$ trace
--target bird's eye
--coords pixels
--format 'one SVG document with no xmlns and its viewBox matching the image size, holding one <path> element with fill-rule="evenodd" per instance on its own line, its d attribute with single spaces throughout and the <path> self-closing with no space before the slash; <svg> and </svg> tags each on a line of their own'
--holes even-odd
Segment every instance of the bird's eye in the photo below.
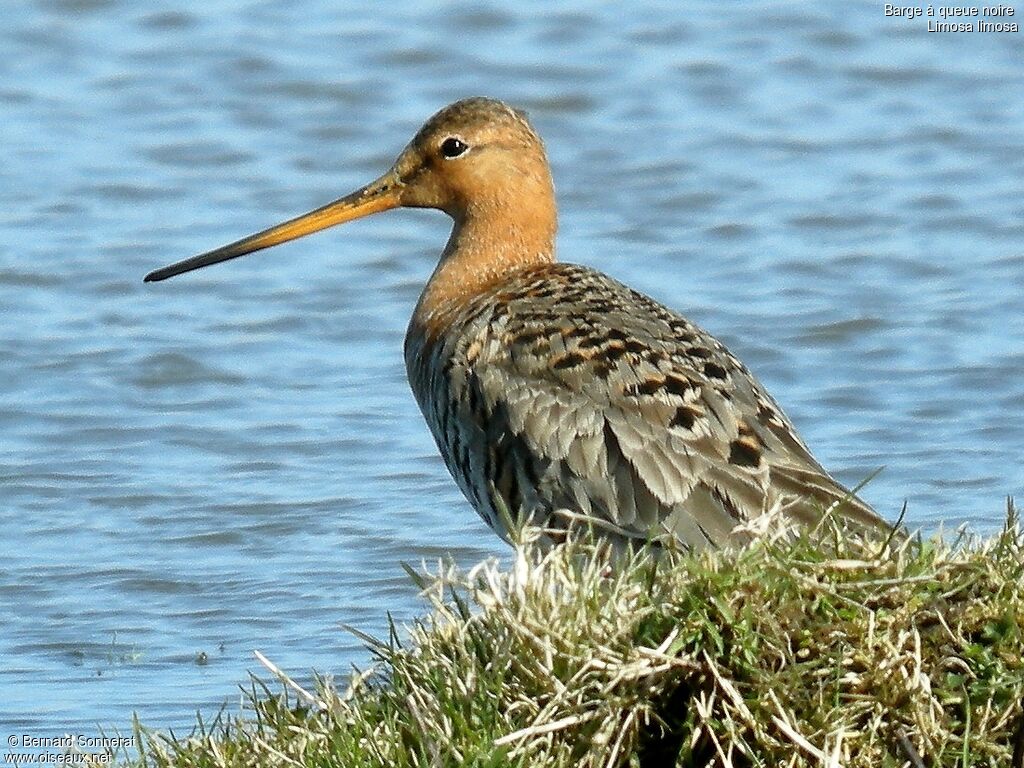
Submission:
<svg viewBox="0 0 1024 768">
<path fill-rule="evenodd" d="M 470 147 L 460 139 L 455 137 L 449 137 L 443 141 L 440 147 L 441 154 L 448 159 L 456 158 L 465 153 Z"/>
</svg>

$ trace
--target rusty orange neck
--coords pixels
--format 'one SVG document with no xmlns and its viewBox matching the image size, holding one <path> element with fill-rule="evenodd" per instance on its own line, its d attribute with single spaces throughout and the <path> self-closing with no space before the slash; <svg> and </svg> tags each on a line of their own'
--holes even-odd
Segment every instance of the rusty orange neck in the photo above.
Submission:
<svg viewBox="0 0 1024 768">
<path fill-rule="evenodd" d="M 554 241 L 557 225 L 557 216 L 551 191 L 537 190 L 538 194 L 518 197 L 512 204 L 498 200 L 475 200 L 460 214 L 455 216 L 455 225 L 437 266 L 422 294 L 413 315 L 410 330 L 416 329 L 429 338 L 444 331 L 458 312 L 475 297 L 506 280 L 511 275 L 527 267 L 555 261 Z"/>
</svg>

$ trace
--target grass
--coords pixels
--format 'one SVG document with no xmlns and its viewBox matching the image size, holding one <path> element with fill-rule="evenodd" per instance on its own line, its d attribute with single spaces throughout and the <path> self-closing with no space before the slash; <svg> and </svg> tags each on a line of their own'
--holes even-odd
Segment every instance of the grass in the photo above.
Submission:
<svg viewBox="0 0 1024 768">
<path fill-rule="evenodd" d="M 368 639 L 376 664 L 341 690 L 322 680 L 314 692 L 303 691 L 278 671 L 284 689 L 276 692 L 254 679 L 243 712 L 198 725 L 191 737 L 180 741 L 137 726 L 138 762 L 159 766 L 695 766 L 997 766 L 1024 765 L 1024 536 L 1011 502 L 1004 531 L 988 540 L 902 540 L 887 546 L 828 530 L 794 540 L 763 541 L 738 551 L 689 555 L 678 553 L 621 555 L 611 564 L 600 547 L 580 541 L 545 550 L 524 542 L 507 572 L 490 561 L 465 572 L 447 566 L 415 577 L 430 610 L 416 624 L 381 641 Z"/>
</svg>

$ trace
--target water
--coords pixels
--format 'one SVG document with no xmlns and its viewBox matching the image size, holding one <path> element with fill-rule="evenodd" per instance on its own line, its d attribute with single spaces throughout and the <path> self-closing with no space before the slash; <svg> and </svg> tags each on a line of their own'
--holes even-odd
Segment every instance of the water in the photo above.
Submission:
<svg viewBox="0 0 1024 768">
<path fill-rule="evenodd" d="M 824 464 L 850 484 L 885 465 L 863 495 L 889 517 L 907 500 L 912 524 L 998 526 L 1006 494 L 1024 495 L 1024 303 L 1024 39 L 1018 34 L 928 35 L 923 20 L 885 19 L 878 3 L 649 4 L 507 8 L 502 4 L 432 4 L 213 2 L 193 7 L 124 0 L 42 0 L 5 5 L 0 66 L 0 232 L 0 436 L 4 555 L 0 572 L 0 732 L 40 735 L 127 727 L 133 710 L 150 726 L 187 730 L 198 707 L 210 715 L 246 681 L 255 647 L 303 681 L 313 669 L 342 676 L 369 656 L 340 623 L 381 636 L 388 610 L 401 622 L 422 610 L 399 564 L 451 554 L 464 565 L 505 551 L 463 501 L 442 466 L 405 384 L 400 351 L 406 320 L 450 225 L 435 212 L 395 212 L 159 285 L 142 285 L 143 273 L 326 202 L 378 175 L 428 114 L 455 98 L 478 94 L 502 97 L 529 110 L 551 153 L 562 212 L 561 256 L 596 266 L 688 313 L 723 339 L 775 393 Z"/>
</svg>

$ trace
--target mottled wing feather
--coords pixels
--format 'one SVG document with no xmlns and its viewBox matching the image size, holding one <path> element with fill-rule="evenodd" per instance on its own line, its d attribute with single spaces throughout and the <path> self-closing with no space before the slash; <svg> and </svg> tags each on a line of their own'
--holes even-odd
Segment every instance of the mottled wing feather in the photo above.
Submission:
<svg viewBox="0 0 1024 768">
<path fill-rule="evenodd" d="M 476 446 L 447 463 L 467 494 L 495 525 L 493 494 L 514 510 L 555 525 L 560 510 L 592 517 L 630 538 L 667 534 L 694 548 L 745 539 L 744 525 L 777 506 L 784 506 L 792 519 L 808 523 L 847 492 L 821 469 L 782 412 L 742 364 L 709 334 L 660 304 L 591 269 L 555 263 L 529 270 L 477 299 L 462 320 L 463 327 L 438 349 L 448 374 L 433 385 L 444 388 L 450 407 L 446 425 L 431 425 L 444 454 L 453 454 L 451 430 L 458 431 L 457 443 Z M 879 523 L 871 509 L 853 499 L 845 514 L 864 525 Z M 488 467 L 467 454 L 480 450 L 492 456 Z M 508 463 L 499 478 L 495 466 Z"/>
</svg>

